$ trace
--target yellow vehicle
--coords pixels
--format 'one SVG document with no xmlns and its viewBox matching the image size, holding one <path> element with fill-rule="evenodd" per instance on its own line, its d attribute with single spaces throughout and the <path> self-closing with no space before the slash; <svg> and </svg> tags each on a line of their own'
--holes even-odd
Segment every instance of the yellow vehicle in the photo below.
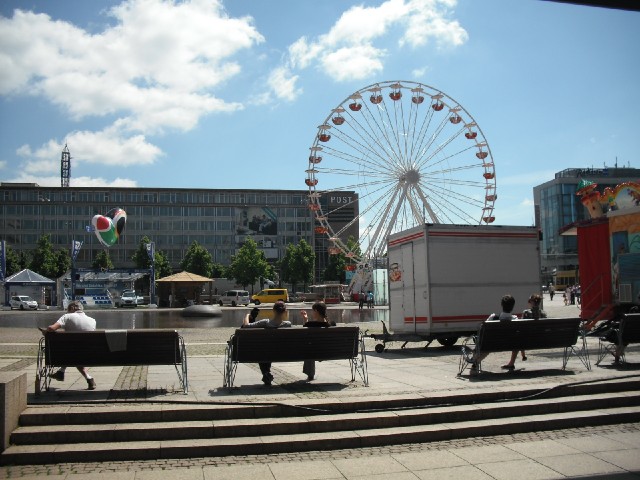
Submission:
<svg viewBox="0 0 640 480">
<path fill-rule="evenodd" d="M 288 293 L 288 289 L 276 288 L 271 289 L 265 289 L 252 296 L 252 300 L 256 306 L 262 303 L 272 303 L 281 300 L 285 302 L 289 301 Z"/>
</svg>

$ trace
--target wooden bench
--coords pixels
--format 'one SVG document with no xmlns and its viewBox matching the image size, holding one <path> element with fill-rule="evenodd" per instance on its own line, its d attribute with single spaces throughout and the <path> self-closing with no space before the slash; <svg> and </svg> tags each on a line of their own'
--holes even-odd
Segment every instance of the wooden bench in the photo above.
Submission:
<svg viewBox="0 0 640 480">
<path fill-rule="evenodd" d="M 615 358 L 616 352 L 631 343 L 640 343 L 640 314 L 627 314 L 623 316 L 618 327 L 613 329 L 613 336 L 601 336 L 599 342 L 598 359 L 595 365 L 599 365 L 607 354 L 611 353 Z M 620 362 L 626 362 L 624 351 L 620 357 Z"/>
<path fill-rule="evenodd" d="M 184 394 L 188 392 L 187 357 L 183 339 L 176 330 L 162 329 L 132 329 L 130 330 L 105 330 L 68 332 L 64 331 L 45 332 L 39 343 L 36 379 L 36 395 L 43 390 L 49 390 L 51 381 L 50 375 L 56 368 L 81 366 L 90 367 L 158 365 L 174 365 Z"/>
<path fill-rule="evenodd" d="M 486 353 L 499 352 L 510 352 L 514 350 L 535 350 L 564 348 L 562 369 L 565 369 L 570 355 L 574 354 L 578 356 L 587 369 L 591 369 L 585 337 L 579 333 L 582 320 L 578 318 L 543 318 L 537 320 L 487 321 L 482 323 L 476 335 L 468 338 L 463 343 L 458 375 L 462 374 L 467 365 L 474 363 L 475 359 Z M 575 348 L 581 336 L 580 347 Z M 477 362 L 479 371 L 481 371 L 481 362 Z"/>
<path fill-rule="evenodd" d="M 318 328 L 292 327 L 290 328 L 245 328 L 237 329 L 228 342 L 225 353 L 224 376 L 224 386 L 229 388 L 233 386 L 238 363 L 280 362 L 302 362 L 306 360 L 322 361 L 335 360 L 349 360 L 353 382 L 357 371 L 365 385 L 369 385 L 364 340 L 361 335 L 358 327 L 340 327 Z"/>
</svg>

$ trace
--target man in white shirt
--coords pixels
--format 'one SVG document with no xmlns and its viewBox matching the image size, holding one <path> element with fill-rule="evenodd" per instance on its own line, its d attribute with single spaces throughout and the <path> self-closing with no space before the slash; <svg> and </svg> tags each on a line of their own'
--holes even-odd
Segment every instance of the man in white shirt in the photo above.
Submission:
<svg viewBox="0 0 640 480">
<path fill-rule="evenodd" d="M 53 324 L 47 327 L 46 331 L 53 332 L 62 328 L 66 331 L 92 331 L 96 329 L 96 320 L 88 316 L 84 313 L 82 303 L 78 301 L 73 301 L 68 304 L 67 312 Z M 87 382 L 89 391 L 96 389 L 96 381 L 88 374 L 87 367 L 77 366 L 78 371 L 81 373 Z M 62 367 L 57 371 L 49 376 L 54 379 L 60 381 L 64 381 L 66 367 Z"/>
</svg>

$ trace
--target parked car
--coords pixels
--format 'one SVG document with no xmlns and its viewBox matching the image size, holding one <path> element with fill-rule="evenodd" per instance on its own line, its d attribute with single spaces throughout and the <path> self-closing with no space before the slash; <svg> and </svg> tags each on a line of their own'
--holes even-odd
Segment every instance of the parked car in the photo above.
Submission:
<svg viewBox="0 0 640 480">
<path fill-rule="evenodd" d="M 289 300 L 288 290 L 280 288 L 281 289 L 264 289 L 257 294 L 253 295 L 252 299 L 255 305 L 258 305 L 262 303 L 272 303 L 280 300 L 284 302 L 288 302 Z"/>
<path fill-rule="evenodd" d="M 220 306 L 227 305 L 235 306 L 239 305 L 243 305 L 248 306 L 251 302 L 250 296 L 248 291 L 244 290 L 230 290 L 223 293 L 220 297 L 218 302 Z"/>
<path fill-rule="evenodd" d="M 114 303 L 116 307 L 120 308 L 125 307 L 132 307 L 134 308 L 143 303 L 143 297 L 137 295 L 134 290 L 124 290 L 120 296 L 121 297 L 116 298 Z"/>
<path fill-rule="evenodd" d="M 37 310 L 39 304 L 29 296 L 21 295 L 16 296 L 12 296 L 10 300 L 10 308 L 12 309 L 16 308 L 22 310 Z"/>
</svg>

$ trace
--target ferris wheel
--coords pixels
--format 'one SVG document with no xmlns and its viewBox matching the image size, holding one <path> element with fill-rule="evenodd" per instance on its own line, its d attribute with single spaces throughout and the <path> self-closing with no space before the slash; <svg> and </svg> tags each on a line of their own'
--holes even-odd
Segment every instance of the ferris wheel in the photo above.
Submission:
<svg viewBox="0 0 640 480">
<path fill-rule="evenodd" d="M 409 81 L 385 81 L 368 86 L 350 95 L 333 109 L 319 127 L 310 151 L 305 183 L 309 188 L 309 207 L 315 214 L 317 234 L 326 234 L 331 241 L 329 253 L 343 253 L 359 262 L 384 257 L 388 235 L 425 223 L 480 224 L 494 222 L 494 204 L 497 197 L 494 162 L 488 143 L 476 121 L 458 102 L 441 91 L 427 85 Z M 334 192 L 354 192 L 354 196 L 341 196 L 349 201 L 333 205 L 325 198 Z M 356 213 L 351 221 L 340 223 L 334 220 L 350 207 Z M 357 244 L 347 244 L 347 234 L 352 235 Z"/>
</svg>

